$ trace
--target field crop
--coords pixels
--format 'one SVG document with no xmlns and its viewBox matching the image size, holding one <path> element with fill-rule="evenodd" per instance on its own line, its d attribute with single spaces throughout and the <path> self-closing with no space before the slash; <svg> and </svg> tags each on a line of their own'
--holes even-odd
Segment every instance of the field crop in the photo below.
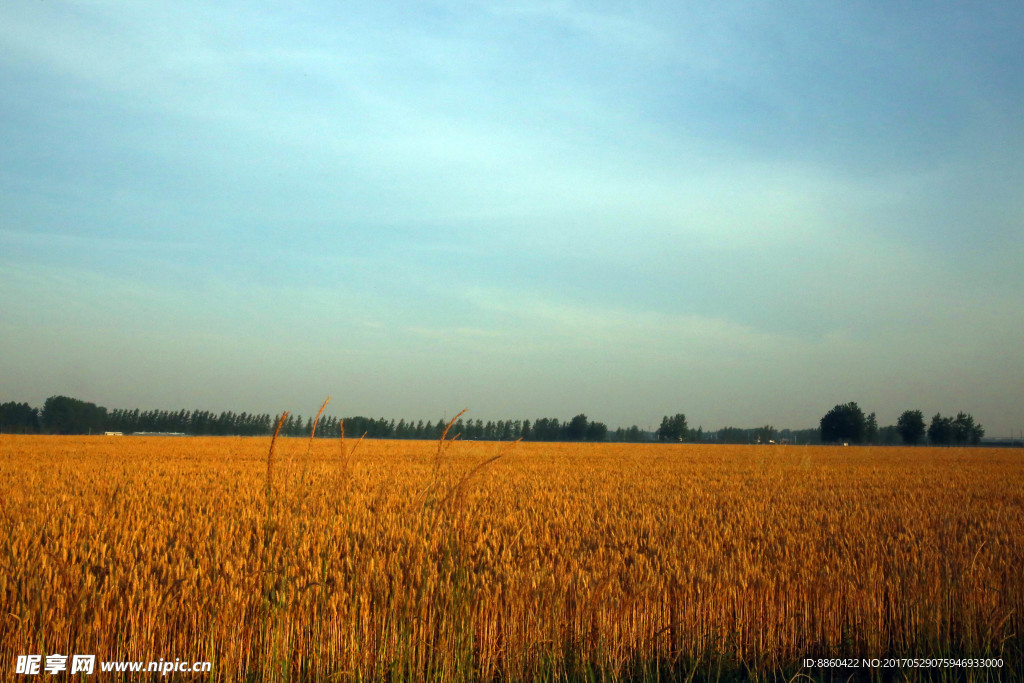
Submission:
<svg viewBox="0 0 1024 683">
<path fill-rule="evenodd" d="M 277 439 L 271 459 L 266 438 L 37 437 L 0 436 L 0 679 L 30 680 L 13 674 L 16 655 L 90 653 L 107 660 L 205 660 L 214 663 L 209 675 L 171 675 L 160 680 L 702 680 L 736 676 L 793 679 L 805 657 L 996 657 L 1005 660 L 1002 670 L 961 670 L 942 676 L 1020 678 L 1024 598 L 1024 462 L 1018 450 L 969 449 L 428 442 Z"/>
</svg>

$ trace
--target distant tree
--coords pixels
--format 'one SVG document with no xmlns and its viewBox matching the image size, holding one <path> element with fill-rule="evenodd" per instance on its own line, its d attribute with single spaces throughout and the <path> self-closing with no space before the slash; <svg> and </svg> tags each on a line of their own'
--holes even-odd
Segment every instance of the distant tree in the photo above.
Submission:
<svg viewBox="0 0 1024 683">
<path fill-rule="evenodd" d="M 978 445 L 985 434 L 985 430 L 980 423 L 976 423 L 973 427 L 971 431 L 969 436 L 969 440 L 972 445 Z"/>
<path fill-rule="evenodd" d="M 716 435 L 717 441 L 724 444 L 745 444 L 751 442 L 751 436 L 748 430 L 732 427 L 724 427 L 719 429 Z"/>
<path fill-rule="evenodd" d="M 533 439 L 539 441 L 558 441 L 561 437 L 561 426 L 558 418 L 538 418 L 533 425 Z"/>
<path fill-rule="evenodd" d="M 905 445 L 916 445 L 922 442 L 926 433 L 926 428 L 923 413 L 919 410 L 906 410 L 899 416 L 896 427 Z"/>
<path fill-rule="evenodd" d="M 38 409 L 32 407 L 27 403 L 17 403 L 12 401 L 0 405 L 0 433 L 35 433 L 39 431 L 40 423 Z"/>
<path fill-rule="evenodd" d="M 595 442 L 601 442 L 606 440 L 608 430 L 607 426 L 601 422 L 592 421 L 587 424 L 585 432 L 585 437 L 586 441 Z"/>
<path fill-rule="evenodd" d="M 332 418 L 328 415 L 321 415 L 314 425 L 315 429 L 316 438 L 327 438 L 331 436 Z M 252 424 L 252 416 L 250 416 L 246 429 L 251 429 L 250 425 Z"/>
<path fill-rule="evenodd" d="M 783 429 L 781 433 L 782 437 L 789 439 L 791 443 L 800 443 L 806 445 L 810 443 L 821 443 L 821 429 L 816 427 L 812 427 L 808 429 Z"/>
<path fill-rule="evenodd" d="M 971 445 L 977 445 L 981 443 L 981 439 L 985 437 L 985 428 L 979 424 L 975 423 L 974 427 L 971 431 L 971 434 L 969 440 L 971 441 Z"/>
<path fill-rule="evenodd" d="M 882 445 L 897 445 L 901 440 L 897 427 L 893 425 L 883 427 L 879 428 L 875 443 Z"/>
<path fill-rule="evenodd" d="M 686 418 L 684 414 L 680 413 L 670 417 L 665 415 L 657 432 L 657 437 L 659 441 L 670 442 L 681 442 L 686 439 L 688 432 Z"/>
<path fill-rule="evenodd" d="M 588 422 L 588 417 L 584 414 L 579 414 L 571 419 L 567 424 L 565 428 L 565 436 L 568 441 L 580 441 L 584 440 Z"/>
<path fill-rule="evenodd" d="M 755 439 L 757 443 L 766 444 L 773 442 L 777 439 L 777 431 L 772 425 L 766 425 L 755 430 Z"/>
<path fill-rule="evenodd" d="M 64 396 L 52 396 L 45 401 L 41 416 L 42 425 L 46 432 L 57 434 L 84 434 L 92 432 L 101 432 L 105 430 L 106 417 L 107 409 L 95 404 Z"/>
<path fill-rule="evenodd" d="M 865 422 L 864 437 L 863 439 L 865 443 L 872 444 L 876 442 L 879 428 L 875 412 L 871 412 L 867 417 Z"/>
<path fill-rule="evenodd" d="M 642 431 L 638 426 L 634 425 L 628 428 L 618 427 L 612 435 L 611 440 L 618 442 L 641 442 L 644 440 Z"/>
<path fill-rule="evenodd" d="M 929 442 L 934 445 L 948 445 L 953 441 L 954 435 L 953 417 L 943 417 L 940 413 L 936 413 L 933 417 L 927 431 Z"/>
<path fill-rule="evenodd" d="M 959 445 L 965 445 L 969 443 L 972 445 L 977 445 L 984 434 L 984 430 L 980 424 L 976 424 L 973 417 L 969 414 L 959 412 L 957 416 L 952 423 L 953 440 Z"/>
<path fill-rule="evenodd" d="M 952 439 L 955 444 L 959 446 L 963 446 L 968 442 L 969 436 L 974 427 L 974 422 L 973 417 L 963 412 L 959 412 L 952 422 Z"/>
<path fill-rule="evenodd" d="M 821 440 L 826 443 L 844 442 L 861 443 L 864 439 L 866 428 L 866 419 L 862 411 L 854 401 L 849 403 L 837 405 L 820 419 Z"/>
</svg>

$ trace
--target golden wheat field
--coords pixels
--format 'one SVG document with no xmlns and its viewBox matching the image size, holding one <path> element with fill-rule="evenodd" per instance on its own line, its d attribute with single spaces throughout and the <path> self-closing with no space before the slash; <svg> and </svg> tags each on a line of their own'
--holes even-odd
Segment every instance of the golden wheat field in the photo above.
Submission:
<svg viewBox="0 0 1024 683">
<path fill-rule="evenodd" d="M 1024 468 L 1019 450 L 969 449 L 498 443 L 278 439 L 270 458 L 270 438 L 208 438 L 0 436 L 0 647 L 3 679 L 30 680 L 14 674 L 17 655 L 91 653 L 99 659 L 210 661 L 209 674 L 172 674 L 160 680 L 704 680 L 737 673 L 760 680 L 796 676 L 805 657 L 999 657 L 1003 668 L 969 670 L 970 676 L 1019 677 L 1024 605 Z"/>
</svg>

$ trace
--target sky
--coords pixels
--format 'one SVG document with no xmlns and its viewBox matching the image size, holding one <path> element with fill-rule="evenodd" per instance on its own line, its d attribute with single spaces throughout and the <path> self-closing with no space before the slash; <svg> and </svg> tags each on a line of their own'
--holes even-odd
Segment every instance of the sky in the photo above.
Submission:
<svg viewBox="0 0 1024 683">
<path fill-rule="evenodd" d="M 538 1 L 340 3 L 41 1 L 0 3 L 0 399 L 37 404 L 57 394 L 117 407 L 313 413 L 328 394 L 331 414 L 435 419 L 462 410 L 479 419 L 587 416 L 611 426 L 657 427 L 663 415 L 684 412 L 691 427 L 813 427 L 833 405 L 854 401 L 888 426 L 906 409 L 974 416 L 992 437 L 1024 429 L 1024 42 L 1024 5 L 1016 2 L 604 2 Z"/>
</svg>

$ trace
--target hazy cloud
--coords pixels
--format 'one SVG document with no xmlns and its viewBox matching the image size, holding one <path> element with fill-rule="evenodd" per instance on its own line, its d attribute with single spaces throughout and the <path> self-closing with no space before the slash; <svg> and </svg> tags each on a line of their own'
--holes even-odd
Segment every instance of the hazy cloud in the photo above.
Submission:
<svg viewBox="0 0 1024 683">
<path fill-rule="evenodd" d="M 1020 427 L 1022 396 L 1019 309 L 1024 141 L 1018 121 L 1024 96 L 1018 31 L 1024 12 L 1012 5 L 874 8 L 856 3 L 715 5 L 544 2 L 422 3 L 357 7 L 182 3 L 161 7 L 109 2 L 47 3 L 5 4 L 0 11 L 0 283 L 4 296 L 0 376 L 10 399 L 41 401 L 51 393 L 76 393 L 105 404 L 272 410 L 280 400 L 317 402 L 321 393 L 346 392 L 353 411 L 427 417 L 467 405 L 486 416 L 590 413 L 613 424 L 652 421 L 681 409 L 705 423 L 810 425 L 836 401 L 858 400 L 887 424 L 899 409 L 970 410 L 995 433 Z"/>
</svg>

